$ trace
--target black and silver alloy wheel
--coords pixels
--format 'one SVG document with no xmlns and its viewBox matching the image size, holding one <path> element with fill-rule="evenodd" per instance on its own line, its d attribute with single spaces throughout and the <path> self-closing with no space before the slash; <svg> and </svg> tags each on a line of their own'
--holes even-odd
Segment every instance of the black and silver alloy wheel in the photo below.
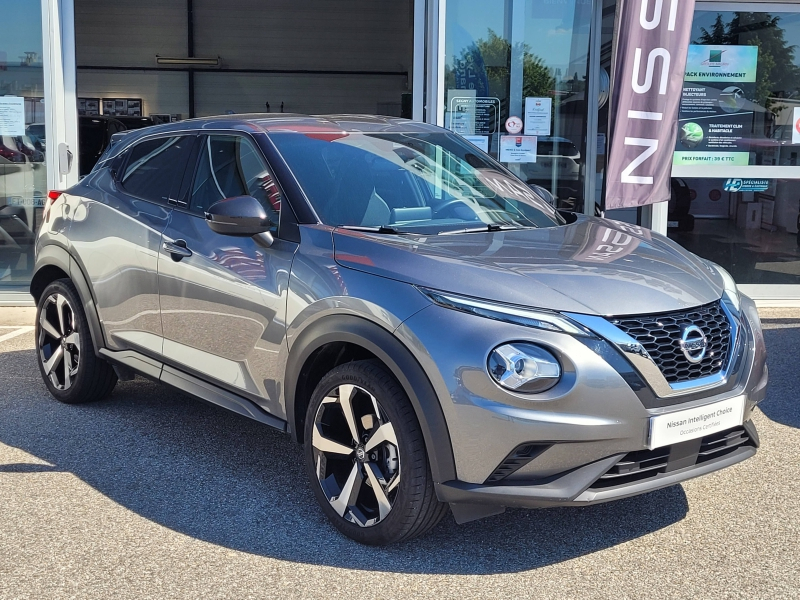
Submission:
<svg viewBox="0 0 800 600">
<path fill-rule="evenodd" d="M 48 377 L 54 388 L 60 391 L 66 391 L 72 387 L 74 379 L 78 372 L 80 360 L 80 335 L 76 329 L 74 310 L 66 296 L 61 293 L 54 293 L 46 297 L 40 309 L 38 319 L 38 351 L 44 374 Z"/>
<path fill-rule="evenodd" d="M 320 380 L 310 398 L 303 427 L 305 463 L 312 490 L 323 512 L 341 533 L 362 544 L 381 545 L 399 542 L 424 534 L 437 524 L 449 507 L 437 500 L 424 440 L 416 413 L 404 389 L 384 364 L 374 359 L 349 362 L 335 367 Z"/>
<path fill-rule="evenodd" d="M 43 291 L 38 302 L 36 324 L 37 362 L 44 381 L 52 395 L 61 402 L 72 404 L 89 402 L 101 399 L 110 394 L 118 380 L 113 367 L 95 354 L 84 308 L 74 284 L 69 279 L 60 279 L 50 283 Z"/>
<path fill-rule="evenodd" d="M 401 476 L 401 465 L 395 429 L 376 398 L 365 389 L 356 385 L 346 384 L 332 389 L 323 399 L 315 415 L 311 443 L 313 448 L 317 479 L 332 508 L 341 517 L 362 527 L 370 527 L 385 519 L 392 509 Z"/>
</svg>

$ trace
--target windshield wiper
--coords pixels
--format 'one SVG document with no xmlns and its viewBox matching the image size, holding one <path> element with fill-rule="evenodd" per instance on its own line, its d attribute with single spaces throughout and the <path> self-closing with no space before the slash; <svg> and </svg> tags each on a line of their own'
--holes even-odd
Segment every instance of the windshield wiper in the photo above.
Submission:
<svg viewBox="0 0 800 600">
<path fill-rule="evenodd" d="M 458 229 L 443 231 L 438 234 L 441 235 L 446 235 L 470 233 L 493 232 L 537 228 L 533 226 L 513 225 L 487 224 L 479 227 Z"/>
<path fill-rule="evenodd" d="M 393 227 L 386 225 L 379 226 L 339 226 L 339 228 L 348 230 L 368 232 L 383 234 L 400 234 L 404 233 Z"/>
</svg>

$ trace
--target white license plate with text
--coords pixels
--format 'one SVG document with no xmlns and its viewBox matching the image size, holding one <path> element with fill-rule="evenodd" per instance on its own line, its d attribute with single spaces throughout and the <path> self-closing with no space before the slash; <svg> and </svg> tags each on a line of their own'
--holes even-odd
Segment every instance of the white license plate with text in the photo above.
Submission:
<svg viewBox="0 0 800 600">
<path fill-rule="evenodd" d="M 699 407 L 651 417 L 650 422 L 650 433 L 649 448 L 653 449 L 694 439 L 742 425 L 745 405 L 745 396 L 739 396 L 729 399 Z"/>
</svg>

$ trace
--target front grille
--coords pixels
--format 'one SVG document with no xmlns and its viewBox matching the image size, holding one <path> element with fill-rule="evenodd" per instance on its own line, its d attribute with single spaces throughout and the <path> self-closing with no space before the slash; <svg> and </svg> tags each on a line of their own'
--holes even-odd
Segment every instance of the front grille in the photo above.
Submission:
<svg viewBox="0 0 800 600">
<path fill-rule="evenodd" d="M 656 477 L 667 472 L 670 460 L 670 454 L 673 446 L 666 446 L 661 448 L 631 452 L 626 455 L 595 482 L 590 488 L 594 490 L 629 484 Z M 735 450 L 742 445 L 756 446 L 755 442 L 744 427 L 740 426 L 735 428 L 707 436 L 702 438 L 698 452 L 695 458 L 694 465 L 717 459 Z"/>
<path fill-rule="evenodd" d="M 715 374 L 721 371 L 729 356 L 731 340 L 731 325 L 719 301 L 690 310 L 662 314 L 615 317 L 610 318 L 611 323 L 626 333 L 641 344 L 659 368 L 668 383 L 685 382 Z M 705 357 L 699 363 L 691 363 L 685 356 L 680 346 L 681 330 L 682 325 L 695 325 L 701 329 L 706 336 L 708 346 Z"/>
</svg>

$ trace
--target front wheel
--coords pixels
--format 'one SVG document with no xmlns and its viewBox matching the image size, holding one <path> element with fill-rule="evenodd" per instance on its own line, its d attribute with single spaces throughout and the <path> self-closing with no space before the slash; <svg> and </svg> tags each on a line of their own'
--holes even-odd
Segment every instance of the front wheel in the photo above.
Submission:
<svg viewBox="0 0 800 600">
<path fill-rule="evenodd" d="M 446 512 L 447 505 L 437 501 L 421 431 L 414 411 L 403 389 L 381 363 L 371 360 L 348 363 L 336 367 L 323 378 L 315 390 L 307 411 L 305 427 L 305 459 L 311 485 L 324 513 L 343 534 L 363 544 L 382 545 L 400 541 L 421 535 L 435 526 Z"/>
<path fill-rule="evenodd" d="M 89 402 L 101 399 L 110 394 L 118 379 L 112 367 L 95 355 L 86 317 L 80 298 L 72 282 L 66 279 L 53 281 L 44 291 L 37 306 L 36 327 L 37 360 L 42 377 L 51 394 L 59 401 L 70 404 Z"/>
</svg>

